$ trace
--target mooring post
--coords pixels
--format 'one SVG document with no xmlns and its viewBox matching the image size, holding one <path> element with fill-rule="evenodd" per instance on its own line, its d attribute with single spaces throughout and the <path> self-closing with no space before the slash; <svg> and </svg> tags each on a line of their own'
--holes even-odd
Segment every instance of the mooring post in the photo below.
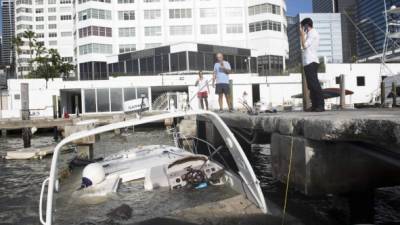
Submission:
<svg viewBox="0 0 400 225">
<path fill-rule="evenodd" d="M 309 94 L 309 90 L 307 85 L 306 78 L 303 66 L 302 68 L 302 85 L 303 103 L 303 109 L 304 111 L 308 110 L 311 106 L 311 103 Z"/>
<path fill-rule="evenodd" d="M 396 107 L 397 105 L 397 87 L 396 82 L 392 82 L 392 94 L 393 100 L 392 107 Z"/>
<path fill-rule="evenodd" d="M 381 100 L 380 98 L 381 102 L 381 103 L 382 108 L 385 104 L 386 100 L 386 96 L 385 83 L 382 81 L 380 86 L 381 90 Z"/>
<path fill-rule="evenodd" d="M 345 77 L 342 73 L 342 75 L 340 75 L 340 105 L 341 109 L 344 109 L 346 105 L 346 99 L 345 101 L 346 96 L 345 81 Z"/>
<path fill-rule="evenodd" d="M 74 99 L 76 107 L 75 108 L 76 116 L 79 117 L 80 116 L 79 107 L 79 96 L 75 96 L 75 101 Z"/>
<path fill-rule="evenodd" d="M 29 84 L 27 83 L 21 83 L 21 119 L 24 120 L 28 120 L 30 119 L 29 102 Z M 22 137 L 24 144 L 24 148 L 28 148 L 31 147 L 31 141 L 32 135 L 31 128 L 23 128 L 22 131 Z"/>
<path fill-rule="evenodd" d="M 230 90 L 229 96 L 230 100 L 229 100 L 231 104 L 232 109 L 234 108 L 233 95 L 233 80 L 229 80 L 229 92 Z"/>
<path fill-rule="evenodd" d="M 53 118 L 56 119 L 58 118 L 57 108 L 58 110 L 57 103 L 58 103 L 57 100 L 57 96 L 55 95 L 52 96 L 53 112 Z"/>
<path fill-rule="evenodd" d="M 7 135 L 7 130 L 5 129 L 1 129 L 1 135 L 2 137 L 6 137 Z"/>
</svg>

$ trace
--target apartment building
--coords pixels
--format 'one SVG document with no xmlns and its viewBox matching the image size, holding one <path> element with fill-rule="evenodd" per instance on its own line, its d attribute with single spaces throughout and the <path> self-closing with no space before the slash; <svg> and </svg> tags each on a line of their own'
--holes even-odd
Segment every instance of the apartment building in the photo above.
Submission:
<svg viewBox="0 0 400 225">
<path fill-rule="evenodd" d="M 284 0 L 74 0 L 16 0 L 16 34 L 21 35 L 27 29 L 33 30 L 37 35 L 36 39 L 43 42 L 46 47 L 58 49 L 62 57 L 66 60 L 74 62 L 77 66 L 77 76 L 84 71 L 102 71 L 107 69 L 107 56 L 184 42 L 191 42 L 232 47 L 252 49 L 259 58 L 259 72 L 265 74 L 269 71 L 282 71 L 284 67 L 284 61 L 288 54 L 286 11 L 286 5 Z M 22 70 L 28 71 L 29 54 L 27 43 L 20 58 L 23 63 Z M 108 79 L 108 77 L 89 75 L 82 79 Z"/>
<path fill-rule="evenodd" d="M 58 50 L 64 61 L 73 62 L 74 29 L 73 24 L 73 17 L 74 7 L 72 0 L 15 0 L 15 35 L 18 36 L 23 37 L 23 33 L 27 30 L 31 30 L 35 32 L 36 36 L 35 37 L 36 41 L 41 42 L 48 49 L 53 48 Z M 22 75 L 27 75 L 29 71 L 29 65 L 30 57 L 28 40 L 24 38 L 23 39 L 25 43 L 23 47 L 21 47 L 22 53 L 17 58 L 18 62 L 18 70 L 17 74 L 19 74 L 23 71 Z"/>
</svg>

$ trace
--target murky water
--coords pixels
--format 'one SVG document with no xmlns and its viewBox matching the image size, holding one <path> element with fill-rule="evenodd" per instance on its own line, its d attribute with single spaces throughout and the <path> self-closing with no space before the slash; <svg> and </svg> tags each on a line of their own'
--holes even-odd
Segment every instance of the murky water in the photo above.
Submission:
<svg viewBox="0 0 400 225">
<path fill-rule="evenodd" d="M 227 198 L 235 194 L 219 187 L 213 187 L 199 192 L 187 191 L 173 191 L 145 192 L 141 183 L 134 182 L 122 185 L 118 193 L 112 196 L 106 204 L 87 205 L 75 201 L 69 195 L 79 186 L 80 178 L 80 169 L 74 169 L 67 185 L 62 185 L 63 192 L 57 196 L 58 205 L 56 209 L 57 224 L 131 224 L 138 221 L 165 215 L 177 209 L 182 209 L 210 201 Z M 0 160 L 0 224 L 39 224 L 38 213 L 38 201 L 42 181 L 48 176 L 51 157 L 40 160 L 6 161 Z M 338 200 L 333 198 L 317 199 L 306 198 L 298 194 L 291 192 L 289 197 L 288 210 L 290 214 L 296 216 L 302 224 L 313 225 L 322 224 L 333 225 L 346 224 L 348 213 L 345 208 L 337 208 Z M 159 144 L 173 144 L 170 135 L 163 130 L 137 130 L 134 135 L 125 137 L 111 133 L 104 134 L 96 144 L 95 149 L 96 156 L 100 157 L 121 150 L 140 145 Z M 400 224 L 400 188 L 385 188 L 377 191 L 375 207 L 377 224 Z M 251 159 L 262 185 L 266 197 L 273 200 L 276 204 L 281 205 L 283 197 L 282 187 L 271 178 L 271 166 L 270 159 L 267 149 L 252 153 L 257 156 Z M 22 140 L 17 136 L 9 136 L 5 138 L 0 138 L 0 154 L 4 154 L 6 150 L 22 148 Z M 132 215 L 125 221 L 106 214 L 123 204 L 128 205 L 132 210 Z M 32 142 L 33 147 L 47 146 L 55 143 L 50 135 L 36 135 Z M 62 154 L 61 161 L 65 164 L 72 158 L 74 154 Z"/>
</svg>

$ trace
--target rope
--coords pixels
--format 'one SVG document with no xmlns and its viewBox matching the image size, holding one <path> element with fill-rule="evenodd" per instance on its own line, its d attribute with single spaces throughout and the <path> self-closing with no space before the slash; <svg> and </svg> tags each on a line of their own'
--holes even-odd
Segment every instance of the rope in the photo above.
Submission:
<svg viewBox="0 0 400 225">
<path fill-rule="evenodd" d="M 285 223 L 286 216 L 287 204 L 288 196 L 289 186 L 291 173 L 292 163 L 293 153 L 293 149 L 294 139 L 292 135 L 291 140 L 290 154 L 289 163 L 288 172 L 287 176 L 286 185 L 285 193 L 284 202 L 283 212 L 281 225 L 284 225 Z"/>
</svg>

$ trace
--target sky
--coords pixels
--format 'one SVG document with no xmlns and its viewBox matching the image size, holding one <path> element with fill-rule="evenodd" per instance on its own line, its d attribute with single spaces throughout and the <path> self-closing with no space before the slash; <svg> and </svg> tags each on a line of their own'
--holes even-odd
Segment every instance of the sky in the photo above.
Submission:
<svg viewBox="0 0 400 225">
<path fill-rule="evenodd" d="M 312 0 L 286 0 L 287 8 L 287 15 L 294 16 L 298 14 L 299 13 L 308 13 L 312 12 Z"/>
</svg>

